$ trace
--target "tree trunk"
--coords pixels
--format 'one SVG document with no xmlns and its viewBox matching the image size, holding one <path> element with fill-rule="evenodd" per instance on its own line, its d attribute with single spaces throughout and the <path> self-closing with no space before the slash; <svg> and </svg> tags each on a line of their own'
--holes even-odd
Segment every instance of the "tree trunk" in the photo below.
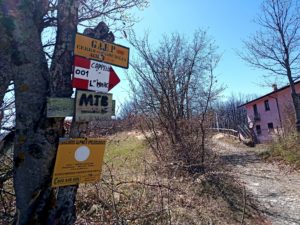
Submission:
<svg viewBox="0 0 300 225">
<path fill-rule="evenodd" d="M 73 61 L 73 53 L 75 37 L 77 30 L 79 0 L 60 0 L 58 3 L 58 25 L 55 48 L 50 69 L 50 96 L 55 97 L 71 97 L 72 94 L 71 77 Z M 78 185 L 71 186 L 61 187 L 56 190 L 55 207 L 50 210 L 48 221 L 49 224 L 73 224 L 76 219 L 76 209 L 75 204 Z M 64 123 L 58 118 L 55 118 L 56 125 Z M 61 125 L 59 128 L 64 129 Z M 76 138 L 80 136 L 72 136 Z"/>
<path fill-rule="evenodd" d="M 1 53 L 0 54 L 0 129 L 2 129 L 2 120 L 4 117 L 4 98 L 7 90 L 12 79 L 12 72 L 9 68 L 9 67 L 11 64 L 10 62 L 6 60 L 7 58 L 7 56 Z"/>
<path fill-rule="evenodd" d="M 12 66 L 11 62 L 8 60 L 7 59 L 11 56 L 3 53 L 5 52 L 1 52 L 0 55 L 0 109 L 1 109 L 3 102 L 3 100 L 9 85 L 11 80 L 13 79 L 12 73 L 13 75 L 13 73 L 10 67 Z"/>
<path fill-rule="evenodd" d="M 11 21 L 11 33 L 13 53 L 4 57 L 9 61 L 10 55 L 15 69 L 14 74 L 16 110 L 16 134 L 14 150 L 14 187 L 16 195 L 16 215 L 14 224 L 72 224 L 76 221 L 75 205 L 77 186 L 72 186 L 57 188 L 51 188 L 51 179 L 59 137 L 63 137 L 63 119 L 55 118 L 47 119 L 46 114 L 47 97 L 71 97 L 72 92 L 71 81 L 72 63 L 73 59 L 72 54 L 74 43 L 74 36 L 77 30 L 79 0 L 59 0 L 57 13 L 58 25 L 56 43 L 51 67 L 49 72 L 41 41 L 41 34 L 44 14 L 47 10 L 48 0 L 13 0 L 1 0 L 0 5 L 0 20 L 4 16 Z M 77 137 L 83 136 L 80 131 L 85 132 L 87 127 L 81 129 L 81 124 L 73 123 L 73 128 L 70 136 Z M 114 38 L 112 34 L 104 32 L 107 40 L 113 42 Z M 7 82 L 2 82 L 0 95 L 7 86 Z M 101 31 L 105 24 L 96 27 Z"/>
<path fill-rule="evenodd" d="M 51 178 L 59 137 L 63 136 L 63 119 L 46 119 L 46 96 L 71 96 L 72 91 L 70 77 L 72 62 L 72 54 L 73 42 L 76 31 L 78 5 L 76 1 L 58 1 L 61 7 L 58 11 L 59 24 L 57 40 L 58 44 L 55 54 L 55 59 L 59 62 L 52 67 L 55 72 L 55 79 L 51 79 L 53 84 L 49 83 L 49 72 L 41 42 L 42 20 L 44 13 L 47 9 L 48 1 L 40 0 L 35 1 L 29 0 L 16 0 L 12 2 L 5 0 L 1 2 L 1 13 L 10 23 L 13 53 L 7 56 L 5 66 L 11 57 L 16 70 L 14 78 L 16 106 L 16 134 L 14 152 L 14 187 L 16 195 L 16 211 L 15 224 L 72 224 L 75 220 L 75 198 L 77 187 L 71 187 L 56 189 L 51 188 Z M 7 81 L 1 84 L 1 95 L 7 85 Z M 5 81 L 11 78 L 0 77 Z M 75 19 L 70 16 L 75 14 Z M 61 24 L 66 24 L 63 28 Z"/>
<path fill-rule="evenodd" d="M 0 47 L 1 51 L 0 52 L 0 125 L 4 114 L 3 103 L 4 97 L 9 86 L 10 82 L 13 78 L 13 73 L 12 69 L 13 65 L 11 62 L 11 56 L 13 47 L 12 44 L 12 40 L 10 32 L 10 25 L 12 21 L 12 20 L 6 17 L 0 9 L 0 12 Z M 3 6 L 0 2 L 0 7 L 2 8 Z"/>
<path fill-rule="evenodd" d="M 297 92 L 296 94 L 296 90 L 293 79 L 292 78 L 292 72 L 289 66 L 287 66 L 287 76 L 290 84 L 291 90 L 291 94 L 293 102 L 295 113 L 295 120 L 296 130 L 299 134 L 300 132 L 300 96 Z M 286 65 L 289 65 L 287 62 Z"/>
<path fill-rule="evenodd" d="M 296 125 L 296 129 L 299 134 L 300 132 L 300 95 L 296 93 L 292 93 L 293 104 L 294 106 L 295 111 Z"/>
<path fill-rule="evenodd" d="M 50 84 L 51 96 L 54 97 L 70 97 L 72 94 L 71 77 L 73 61 L 73 52 L 75 39 L 75 35 L 77 31 L 78 15 L 79 0 L 58 0 L 58 22 L 56 41 L 54 52 L 50 69 L 50 74 L 51 80 Z"/>
<path fill-rule="evenodd" d="M 42 224 L 43 217 L 38 214 L 44 211 L 44 206 L 48 204 L 46 200 L 50 195 L 51 191 L 49 187 L 53 161 L 55 156 L 58 134 L 44 129 L 49 125 L 45 115 L 46 103 L 46 99 L 48 92 L 48 79 L 49 75 L 47 65 L 43 51 L 40 34 L 37 26 L 32 8 L 35 3 L 27 1 L 17 1 L 11 15 L 14 17 L 14 28 L 13 33 L 15 44 L 14 62 L 17 67 L 14 79 L 15 87 L 16 121 L 16 135 L 14 151 L 14 187 L 16 195 L 16 206 L 17 208 L 15 224 L 27 224 L 31 223 L 38 224 Z"/>
</svg>

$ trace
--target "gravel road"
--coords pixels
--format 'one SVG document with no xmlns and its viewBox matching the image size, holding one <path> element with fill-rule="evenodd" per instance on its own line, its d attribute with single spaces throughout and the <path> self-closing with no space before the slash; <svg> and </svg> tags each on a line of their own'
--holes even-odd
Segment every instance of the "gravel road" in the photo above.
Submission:
<svg viewBox="0 0 300 225">
<path fill-rule="evenodd" d="M 277 163 L 266 162 L 258 157 L 257 153 L 263 150 L 259 147 L 251 148 L 241 145 L 226 143 L 223 135 L 216 135 L 213 139 L 216 145 L 215 150 L 232 169 L 232 172 L 236 174 L 237 178 L 245 185 L 247 192 L 257 200 L 259 208 L 272 225 L 300 225 L 300 171 L 292 171 L 286 166 L 281 165 Z"/>
</svg>

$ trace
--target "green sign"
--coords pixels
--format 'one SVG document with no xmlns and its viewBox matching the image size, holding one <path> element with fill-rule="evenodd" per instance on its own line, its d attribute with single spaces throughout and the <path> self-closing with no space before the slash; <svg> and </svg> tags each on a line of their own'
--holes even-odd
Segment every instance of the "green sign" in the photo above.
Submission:
<svg viewBox="0 0 300 225">
<path fill-rule="evenodd" d="M 70 98 L 47 98 L 47 116 L 48 118 L 53 117 L 62 117 L 73 116 L 74 110 L 74 99 Z"/>
<path fill-rule="evenodd" d="M 116 100 L 112 100 L 112 116 L 115 116 L 116 104 Z"/>
</svg>

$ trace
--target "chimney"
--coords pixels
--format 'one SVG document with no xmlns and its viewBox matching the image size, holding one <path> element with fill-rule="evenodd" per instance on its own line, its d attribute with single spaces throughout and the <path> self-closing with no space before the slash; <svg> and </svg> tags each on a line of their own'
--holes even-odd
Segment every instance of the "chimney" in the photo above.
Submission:
<svg viewBox="0 0 300 225">
<path fill-rule="evenodd" d="M 278 89 L 276 84 L 274 84 L 272 85 L 273 91 L 277 91 Z"/>
</svg>

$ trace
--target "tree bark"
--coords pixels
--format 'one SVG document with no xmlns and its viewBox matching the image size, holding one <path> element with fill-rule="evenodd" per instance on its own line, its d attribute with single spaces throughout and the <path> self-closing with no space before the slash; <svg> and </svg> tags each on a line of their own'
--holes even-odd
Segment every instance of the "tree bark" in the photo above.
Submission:
<svg viewBox="0 0 300 225">
<path fill-rule="evenodd" d="M 13 78 L 13 73 L 11 68 L 12 66 L 11 61 L 7 59 L 10 58 L 10 55 L 3 52 L 1 52 L 0 55 L 0 109 L 1 109 L 3 102 L 4 97 L 9 86 L 9 85 Z"/>
<path fill-rule="evenodd" d="M 1 13 L 10 23 L 12 43 L 13 42 L 11 58 L 15 68 L 15 74 L 14 78 L 16 106 L 16 134 L 14 152 L 14 185 L 16 196 L 16 211 L 15 224 L 73 224 L 76 218 L 74 205 L 76 192 L 76 188 L 72 187 L 57 190 L 51 188 L 51 176 L 59 138 L 63 135 L 63 119 L 46 119 L 46 96 L 71 96 L 72 91 L 70 77 L 72 62 L 72 54 L 73 38 L 69 35 L 75 35 L 77 22 L 77 1 L 59 1 L 61 7 L 58 13 L 61 22 L 58 31 L 57 40 L 58 44 L 54 56 L 59 63 L 54 64 L 55 78 L 52 85 L 49 81 L 50 76 L 41 41 L 42 22 L 43 14 L 47 9 L 48 1 L 16 0 L 12 2 L 7 0 L 2 2 Z M 1 84 L 1 95 L 6 87 L 7 82 Z M 8 66 L 9 54 L 4 65 Z M 10 79 L 2 77 L 5 81 Z M 75 20 L 71 15 L 76 15 Z M 69 22 L 73 19 L 73 24 Z"/>
<path fill-rule="evenodd" d="M 50 74 L 51 80 L 50 84 L 51 94 L 52 97 L 68 97 L 72 95 L 72 89 L 70 76 L 72 72 L 73 58 L 72 51 L 73 53 L 75 39 L 75 35 L 77 31 L 79 0 L 58 0 L 58 23 L 56 41 L 54 52 L 52 59 L 52 63 L 50 69 Z"/>
<path fill-rule="evenodd" d="M 296 130 L 299 134 L 300 132 L 300 96 L 296 91 L 296 90 L 293 78 L 292 77 L 292 72 L 288 63 L 286 63 L 287 71 L 287 77 L 289 81 L 291 89 L 291 94 L 294 107 L 295 113 L 295 120 Z M 286 61 L 288 62 L 288 58 Z"/>
<path fill-rule="evenodd" d="M 47 119 L 46 114 L 47 97 L 71 97 L 72 93 L 71 78 L 74 42 L 77 29 L 79 0 L 57 0 L 57 33 L 54 53 L 49 71 L 42 44 L 41 36 L 44 26 L 43 18 L 47 12 L 49 0 L 0 0 L 0 30 L 5 36 L 0 36 L 0 45 L 9 46 L 7 52 L 0 52 L 0 68 L 13 68 L 12 73 L 2 73 L 0 79 L 0 104 L 10 80 L 14 79 L 15 89 L 16 113 L 16 132 L 14 148 L 14 187 L 16 195 L 16 213 L 15 224 L 73 224 L 76 218 L 75 211 L 75 203 L 77 186 L 72 186 L 57 188 L 51 188 L 51 179 L 59 138 L 63 136 L 63 118 L 57 118 Z M 95 28 L 95 39 L 99 35 L 105 36 L 105 40 L 113 42 L 114 37 L 105 24 L 101 23 Z M 70 136 L 77 137 L 82 136 L 81 131 L 86 132 L 87 124 L 74 123 Z M 7 45 L 4 41 L 8 41 L 12 45 Z M 10 29 L 5 29 L 6 24 Z M 85 128 L 81 129 L 82 124 Z"/>
<path fill-rule="evenodd" d="M 4 97 L 9 86 L 10 82 L 13 78 L 13 73 L 12 69 L 13 65 L 11 61 L 11 57 L 13 46 L 12 40 L 12 36 L 10 32 L 10 26 L 12 25 L 12 21 L 11 19 L 6 17 L 3 12 L 0 11 L 0 47 L 1 51 L 0 52 L 0 125 L 4 115 L 4 111 L 3 106 Z M 0 2 L 0 7 L 2 8 L 3 7 L 3 3 L 1 4 Z"/>
<path fill-rule="evenodd" d="M 58 3 L 58 24 L 55 48 L 50 69 L 50 96 L 55 97 L 71 97 L 72 94 L 71 77 L 73 61 L 73 53 L 75 37 L 77 30 L 79 0 L 60 0 Z M 75 206 L 76 196 L 78 185 L 62 187 L 55 190 L 56 198 L 54 196 L 55 206 L 49 212 L 48 224 L 73 224 L 76 219 L 76 210 Z M 63 130 L 62 123 L 63 125 L 63 120 L 58 118 L 53 119 L 58 126 L 58 130 Z"/>
<path fill-rule="evenodd" d="M 4 117 L 4 98 L 7 90 L 12 79 L 12 72 L 10 68 L 9 68 L 11 64 L 7 59 L 8 58 L 6 54 L 4 54 L 0 53 L 0 129 L 2 129 L 2 120 Z"/>
<path fill-rule="evenodd" d="M 300 95 L 296 93 L 292 93 L 291 96 L 292 94 L 293 103 L 295 111 L 296 123 L 296 129 L 299 134 L 300 132 Z"/>
<path fill-rule="evenodd" d="M 55 144 L 57 140 L 56 134 L 52 133 L 48 133 L 45 129 L 47 127 L 46 112 L 46 99 L 48 92 L 48 70 L 42 47 L 40 32 L 38 30 L 37 21 L 32 9 L 36 3 L 32 2 L 19 0 L 9 9 L 14 21 L 13 37 L 15 42 L 13 59 L 16 66 L 16 72 L 14 77 L 15 91 L 16 119 L 16 132 L 14 152 L 14 187 L 16 195 L 16 217 L 15 224 L 27 224 L 31 223 L 40 224 L 41 219 L 38 215 L 37 211 L 43 211 L 41 206 L 46 202 L 41 203 L 41 199 L 45 197 L 44 194 L 49 192 L 49 188 L 51 174 L 52 162 L 55 156 Z"/>
</svg>

